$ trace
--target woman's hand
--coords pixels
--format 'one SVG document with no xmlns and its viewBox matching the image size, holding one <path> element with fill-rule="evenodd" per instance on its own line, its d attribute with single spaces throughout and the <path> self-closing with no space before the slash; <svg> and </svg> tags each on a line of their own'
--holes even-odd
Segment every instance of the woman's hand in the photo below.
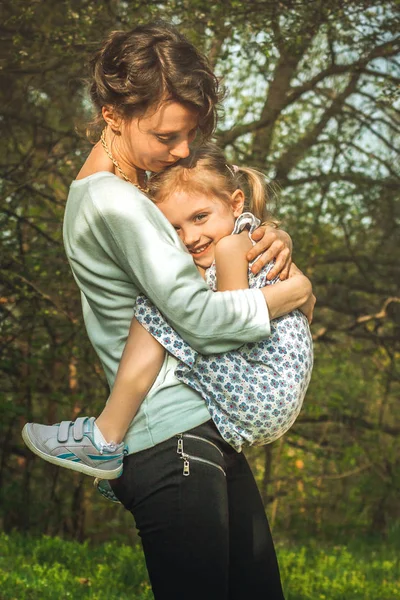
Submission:
<svg viewBox="0 0 400 600">
<path fill-rule="evenodd" d="M 268 307 L 270 318 L 272 320 L 289 313 L 296 309 L 300 310 L 305 314 L 310 324 L 312 320 L 315 298 L 312 291 L 312 285 L 309 279 L 292 263 L 289 274 L 289 276 L 286 280 L 275 285 L 268 285 L 261 289 Z"/>
<path fill-rule="evenodd" d="M 312 323 L 313 315 L 314 308 L 316 303 L 316 299 L 315 295 L 311 291 L 308 298 L 304 304 L 298 308 L 306 317 L 310 325 Z M 293 262 L 290 267 L 289 274 L 289 278 L 298 275 L 304 275 Z"/>
<path fill-rule="evenodd" d="M 316 301 L 316 298 L 314 294 L 311 294 L 309 298 L 306 302 L 306 303 L 299 307 L 299 309 L 306 317 L 310 325 L 312 323 L 313 317 L 313 313 Z"/>
<path fill-rule="evenodd" d="M 279 275 L 281 280 L 287 279 L 292 261 L 292 241 L 288 233 L 270 226 L 266 225 L 258 227 L 252 235 L 253 240 L 259 242 L 247 253 L 247 260 L 250 262 L 258 258 L 251 268 L 252 272 L 256 274 L 268 263 L 274 259 L 277 261 L 274 266 L 267 276 L 270 281 Z"/>
</svg>

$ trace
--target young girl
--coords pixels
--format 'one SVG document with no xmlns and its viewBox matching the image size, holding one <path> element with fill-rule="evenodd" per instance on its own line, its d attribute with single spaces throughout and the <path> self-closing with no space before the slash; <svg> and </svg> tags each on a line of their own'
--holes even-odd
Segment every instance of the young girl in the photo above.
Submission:
<svg viewBox="0 0 400 600">
<path fill-rule="evenodd" d="M 291 426 L 298 415 L 310 380 L 313 362 L 312 338 L 306 316 L 298 309 L 271 322 L 271 336 L 258 343 L 245 344 L 237 350 L 220 355 L 205 356 L 194 351 L 165 321 L 160 312 L 143 296 L 138 297 L 134 313 L 137 320 L 166 350 L 180 361 L 175 373 L 179 379 L 199 392 L 206 401 L 209 412 L 222 437 L 239 452 L 243 445 L 262 445 L 270 443 L 282 436 Z M 215 292 L 247 288 L 255 288 L 277 283 L 279 278 L 270 281 L 266 278 L 274 263 L 267 264 L 258 275 L 254 275 L 245 257 L 252 244 L 251 234 L 262 221 L 270 220 L 267 210 L 267 192 L 263 175 L 252 169 L 228 165 L 224 155 L 217 147 L 210 144 L 193 150 L 191 156 L 170 169 L 154 177 L 150 184 L 150 192 L 156 204 L 175 228 L 209 287 Z M 296 281 L 288 281 L 275 288 L 277 292 L 285 293 L 284 287 L 296 286 Z M 155 360 L 153 376 L 161 366 Z M 182 440 L 178 449 L 184 459 Z M 187 460 L 184 465 L 189 475 Z"/>
<path fill-rule="evenodd" d="M 133 321 L 109 403 L 93 425 L 93 446 L 88 455 L 80 453 L 78 457 L 74 448 L 64 448 L 59 455 L 39 453 L 30 440 L 28 424 L 24 430 L 24 439 L 35 452 L 50 462 L 105 479 L 115 479 L 122 474 L 123 439 L 141 403 L 155 381 L 163 363 L 166 350 L 179 361 L 175 374 L 178 379 L 200 393 L 205 400 L 210 414 L 222 437 L 240 453 L 243 445 L 262 445 L 276 440 L 290 428 L 299 413 L 310 380 L 313 360 L 312 341 L 306 316 L 298 309 L 271 322 L 271 337 L 261 342 L 245 344 L 240 349 L 222 354 L 205 356 L 196 352 L 171 328 L 157 308 L 144 296 L 138 296 Z M 267 217 L 267 195 L 263 176 L 254 170 L 228 165 L 223 153 L 211 143 L 193 150 L 188 158 L 153 177 L 149 184 L 149 194 L 177 232 L 207 284 L 214 291 L 264 287 L 280 280 L 268 281 L 267 276 L 274 264 L 270 263 L 254 276 L 245 256 L 252 246 L 251 234 Z M 302 276 L 297 274 L 275 287 L 280 303 L 300 285 Z M 197 460 L 185 453 L 183 432 L 177 438 L 177 450 L 183 460 L 183 475 L 190 475 L 190 459 Z M 85 418 L 81 419 L 82 430 L 78 432 L 79 424 L 74 426 L 74 438 L 81 443 Z M 69 423 L 60 424 L 62 439 L 66 437 Z M 304 307 L 305 314 L 309 308 L 307 303 Z"/>
</svg>

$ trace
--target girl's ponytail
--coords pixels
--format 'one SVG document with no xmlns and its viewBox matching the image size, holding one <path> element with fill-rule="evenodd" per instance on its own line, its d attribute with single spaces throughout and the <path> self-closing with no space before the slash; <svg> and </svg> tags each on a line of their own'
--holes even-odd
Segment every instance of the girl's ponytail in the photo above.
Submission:
<svg viewBox="0 0 400 600">
<path fill-rule="evenodd" d="M 236 176 L 240 187 L 244 193 L 246 198 L 245 202 L 244 211 L 248 211 L 255 215 L 263 224 L 271 225 L 275 227 L 279 227 L 279 221 L 273 219 L 266 206 L 270 201 L 270 196 L 277 194 L 271 184 L 267 184 L 265 176 L 260 172 L 252 168 L 246 167 L 239 167 L 233 164 L 232 169 Z"/>
</svg>

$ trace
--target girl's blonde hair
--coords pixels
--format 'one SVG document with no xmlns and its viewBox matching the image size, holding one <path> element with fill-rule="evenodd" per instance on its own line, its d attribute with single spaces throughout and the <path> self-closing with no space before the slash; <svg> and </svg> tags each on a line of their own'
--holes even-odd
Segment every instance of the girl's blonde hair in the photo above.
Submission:
<svg viewBox="0 0 400 600">
<path fill-rule="evenodd" d="M 246 167 L 238 167 L 227 162 L 223 152 L 214 144 L 209 143 L 192 149 L 190 155 L 158 174 L 152 176 L 149 182 L 149 194 L 156 203 L 161 202 L 174 192 L 181 191 L 189 194 L 194 193 L 204 194 L 222 199 L 229 203 L 232 194 L 239 188 L 243 191 L 245 198 L 243 212 L 250 211 L 262 222 L 277 226 L 278 222 L 272 218 L 267 208 L 267 204 L 270 199 L 270 192 L 274 192 L 273 187 L 267 183 L 265 176 L 260 172 L 254 169 Z"/>
</svg>

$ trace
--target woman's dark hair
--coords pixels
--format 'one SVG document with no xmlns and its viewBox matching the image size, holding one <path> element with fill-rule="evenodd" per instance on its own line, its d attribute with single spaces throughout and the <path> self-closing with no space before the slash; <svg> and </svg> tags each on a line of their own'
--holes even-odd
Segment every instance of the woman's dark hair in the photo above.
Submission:
<svg viewBox="0 0 400 600">
<path fill-rule="evenodd" d="M 160 21 L 138 26 L 130 31 L 115 31 L 111 33 L 91 60 L 92 81 L 90 87 L 90 97 L 98 113 L 87 130 L 90 137 L 103 122 L 101 111 L 103 106 L 111 106 L 125 120 L 142 114 L 151 106 L 161 104 L 165 99 L 187 104 L 196 109 L 199 115 L 199 127 L 203 140 L 209 139 L 216 127 L 218 102 L 222 99 L 219 84 L 206 58 L 181 34 L 173 26 Z"/>
</svg>

